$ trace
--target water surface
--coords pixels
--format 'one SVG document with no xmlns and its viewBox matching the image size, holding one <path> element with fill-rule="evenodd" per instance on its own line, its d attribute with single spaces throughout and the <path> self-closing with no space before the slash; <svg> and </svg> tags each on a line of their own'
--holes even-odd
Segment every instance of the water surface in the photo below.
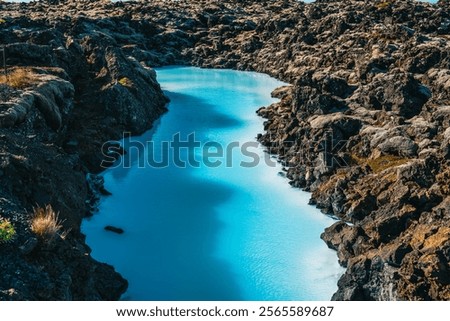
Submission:
<svg viewBox="0 0 450 321">
<path fill-rule="evenodd" d="M 336 256 L 319 238 L 320 232 L 334 222 L 307 204 L 310 195 L 290 187 L 286 179 L 280 175 L 281 167 L 269 159 L 261 147 L 256 147 L 255 135 L 263 129 L 263 120 L 254 114 L 257 108 L 276 101 L 270 97 L 270 92 L 282 83 L 262 74 L 224 70 L 210 70 L 188 67 L 158 69 L 158 80 L 171 100 L 168 113 L 163 116 L 153 129 L 137 139 L 141 141 L 153 141 L 156 147 L 154 154 L 132 148 L 133 161 L 130 169 L 119 168 L 109 169 L 104 174 L 106 187 L 113 195 L 102 200 L 99 213 L 82 224 L 94 258 L 111 264 L 130 281 L 130 287 L 124 299 L 149 300 L 328 300 L 336 289 L 337 278 L 342 271 L 338 266 Z M 160 149 L 162 142 L 171 141 L 177 132 L 184 141 L 193 132 L 200 143 L 214 142 L 226 146 L 231 142 L 241 145 L 247 142 L 254 142 L 249 151 L 261 157 L 258 166 L 242 167 L 241 161 L 247 165 L 253 159 L 235 147 L 227 159 L 218 157 L 209 159 L 210 163 L 223 162 L 219 167 L 205 166 L 201 149 L 181 152 L 182 159 L 195 158 L 201 165 L 182 168 L 173 165 L 173 158 L 167 168 L 138 167 L 147 163 L 146 158 L 162 160 Z M 104 230 L 106 224 L 123 228 L 125 232 L 122 236 Z M 125 149 L 131 144 L 124 142 Z"/>
</svg>

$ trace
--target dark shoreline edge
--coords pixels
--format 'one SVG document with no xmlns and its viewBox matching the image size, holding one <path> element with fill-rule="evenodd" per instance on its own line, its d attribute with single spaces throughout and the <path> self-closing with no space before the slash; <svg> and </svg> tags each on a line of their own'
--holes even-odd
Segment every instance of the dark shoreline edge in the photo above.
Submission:
<svg viewBox="0 0 450 321">
<path fill-rule="evenodd" d="M 312 192 L 312 203 L 343 220 L 326 230 L 322 237 L 330 247 L 337 250 L 340 263 L 347 267 L 333 300 L 449 300 L 449 227 L 450 204 L 449 133 L 449 91 L 446 86 L 448 65 L 449 4 L 443 0 L 437 5 L 404 1 L 367 4 L 363 1 L 318 1 L 311 5 L 290 1 L 231 1 L 225 4 L 218 1 L 198 1 L 194 3 L 111 3 L 103 1 L 49 1 L 25 4 L 0 4 L 3 18 L 1 41 L 7 44 L 8 65 L 34 66 L 39 85 L 24 96 L 19 92 L 1 93 L 7 97 L 34 97 L 2 108 L 13 112 L 3 116 L 0 128 L 2 154 L 1 215 L 15 223 L 19 235 L 12 243 L 0 245 L 4 275 L 0 276 L 0 299 L 63 300 L 119 299 L 127 283 L 107 265 L 93 261 L 78 229 L 82 217 L 92 209 L 84 173 L 99 171 L 101 143 L 118 137 L 124 129 L 140 134 L 163 112 L 166 101 L 149 66 L 177 64 L 256 71 L 265 73 L 295 85 L 274 91 L 282 102 L 259 110 L 259 115 L 269 118 L 260 139 L 287 166 L 292 185 Z M 28 228 L 31 206 L 50 202 L 61 214 L 72 231 L 68 239 L 49 244 L 37 243 Z M 336 158 L 349 166 L 320 166 L 314 160 Z M 344 142 L 338 149 L 323 150 L 324 135 L 331 131 L 329 142 L 335 145 Z"/>
</svg>

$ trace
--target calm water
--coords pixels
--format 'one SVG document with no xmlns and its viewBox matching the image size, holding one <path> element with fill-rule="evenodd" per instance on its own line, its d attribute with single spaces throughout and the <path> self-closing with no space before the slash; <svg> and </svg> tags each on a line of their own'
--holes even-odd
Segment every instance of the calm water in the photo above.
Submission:
<svg viewBox="0 0 450 321">
<path fill-rule="evenodd" d="M 279 165 L 271 167 L 261 147 L 253 147 L 248 150 L 261 158 L 259 165 L 254 167 L 241 167 L 241 161 L 247 163 L 253 158 L 242 154 L 237 147 L 228 159 L 217 157 L 209 161 L 224 161 L 221 166 L 212 168 L 204 164 L 182 168 L 172 165 L 165 168 L 139 167 L 146 158 L 161 160 L 160 143 L 173 140 L 173 135 L 179 132 L 183 141 L 193 132 L 202 145 L 212 141 L 225 146 L 230 142 L 241 145 L 248 141 L 257 145 L 254 136 L 263 129 L 262 119 L 256 116 L 255 110 L 274 101 L 269 93 L 281 83 L 265 75 L 225 70 L 208 70 L 189 67 L 159 68 L 158 79 L 171 100 L 168 112 L 153 129 L 138 139 L 143 142 L 151 139 L 157 147 L 153 155 L 148 149 L 139 155 L 135 147 L 131 169 L 110 169 L 104 172 L 106 188 L 114 194 L 102 200 L 99 213 L 84 222 L 82 228 L 93 251 L 92 255 L 97 259 L 111 264 L 130 281 L 130 287 L 123 299 L 147 300 L 328 300 L 337 288 L 336 283 L 342 269 L 338 267 L 336 254 L 327 248 L 319 237 L 324 228 L 334 222 L 307 204 L 309 195 L 289 186 L 285 178 L 281 177 Z M 189 155 L 199 161 L 205 156 L 200 148 L 188 154 L 186 150 L 179 158 L 187 160 Z M 102 230 L 107 224 L 125 229 L 123 236 Z"/>
</svg>

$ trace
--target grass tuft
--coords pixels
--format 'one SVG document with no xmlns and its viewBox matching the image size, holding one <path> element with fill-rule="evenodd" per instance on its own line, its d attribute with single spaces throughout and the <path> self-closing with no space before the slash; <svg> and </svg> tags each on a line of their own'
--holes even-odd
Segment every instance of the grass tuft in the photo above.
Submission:
<svg viewBox="0 0 450 321">
<path fill-rule="evenodd" d="M 368 159 L 367 163 L 374 173 L 379 173 L 387 169 L 392 167 L 396 167 L 407 163 L 410 160 L 406 158 L 396 157 L 398 156 L 384 155 L 386 156 L 382 156 L 375 159 Z"/>
<path fill-rule="evenodd" d="M 7 243 L 12 241 L 16 234 L 15 228 L 10 221 L 6 219 L 0 218 L 0 243 Z"/>
<path fill-rule="evenodd" d="M 5 84 L 17 89 L 23 89 L 28 87 L 36 83 L 37 81 L 36 75 L 29 69 L 25 68 L 17 68 L 10 71 L 8 75 L 0 74 L 0 83 Z"/>
<path fill-rule="evenodd" d="M 58 215 L 53 209 L 51 205 L 48 205 L 44 208 L 40 207 L 34 208 L 34 215 L 32 219 L 31 226 L 31 230 L 40 238 L 44 240 L 50 241 L 58 236 L 64 239 L 67 235 L 67 233 L 62 231 L 63 226 L 61 225 L 62 223 L 59 219 Z"/>
<path fill-rule="evenodd" d="M 383 1 L 378 3 L 374 6 L 379 10 L 382 10 L 388 8 L 390 5 L 391 7 L 392 2 L 388 1 Z"/>
<path fill-rule="evenodd" d="M 389 168 L 396 167 L 408 163 L 410 160 L 407 158 L 397 157 L 399 156 L 385 155 L 381 156 L 374 159 L 370 159 L 358 157 L 357 155 L 353 154 L 351 157 L 357 164 L 362 166 L 364 165 L 368 165 L 372 171 L 377 174 Z"/>
<path fill-rule="evenodd" d="M 123 86 L 127 87 L 131 87 L 133 86 L 133 82 L 128 78 L 127 77 L 123 77 L 119 79 L 118 82 L 120 84 Z"/>
</svg>

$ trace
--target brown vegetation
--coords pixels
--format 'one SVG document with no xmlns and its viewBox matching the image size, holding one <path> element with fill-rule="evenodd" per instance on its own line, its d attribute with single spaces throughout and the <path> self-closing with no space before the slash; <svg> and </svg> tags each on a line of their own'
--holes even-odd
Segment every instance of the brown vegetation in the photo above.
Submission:
<svg viewBox="0 0 450 321">
<path fill-rule="evenodd" d="M 32 219 L 31 226 L 32 231 L 40 238 L 46 240 L 53 240 L 57 235 L 64 239 L 68 232 L 62 232 L 62 226 L 57 213 L 56 214 L 51 205 L 48 205 L 44 208 L 40 207 L 34 208 L 34 215 Z"/>
<path fill-rule="evenodd" d="M 354 154 L 350 157 L 359 165 L 368 165 L 373 173 L 377 174 L 389 168 L 396 167 L 408 163 L 410 159 L 391 155 L 383 155 L 379 157 L 373 159 L 361 158 Z"/>
<path fill-rule="evenodd" d="M 12 70 L 6 75 L 2 74 L 0 76 L 0 84 L 6 84 L 14 88 L 23 89 L 32 85 L 37 82 L 36 76 L 33 71 L 27 68 L 16 68 Z"/>
</svg>

